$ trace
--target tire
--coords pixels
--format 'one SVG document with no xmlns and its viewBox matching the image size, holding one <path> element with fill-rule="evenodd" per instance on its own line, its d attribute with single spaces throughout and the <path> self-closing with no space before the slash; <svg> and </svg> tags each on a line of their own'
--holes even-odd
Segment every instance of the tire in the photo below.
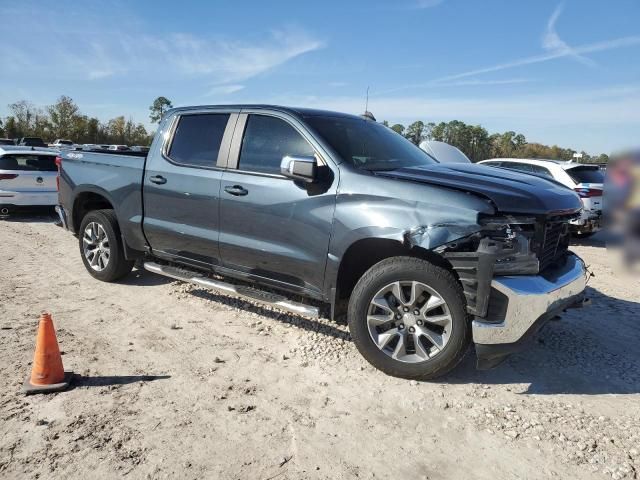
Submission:
<svg viewBox="0 0 640 480">
<path fill-rule="evenodd" d="M 90 211 L 82 220 L 78 234 L 80 254 L 86 269 L 94 278 L 106 282 L 113 282 L 127 275 L 132 269 L 135 262 L 125 259 L 120 231 L 114 211 L 109 209 Z M 96 252 L 88 258 L 86 253 L 85 246 L 91 251 Z M 91 224 L 94 234 L 94 238 L 86 231 Z M 98 247 L 97 251 L 92 247 Z"/>
<path fill-rule="evenodd" d="M 389 375 L 409 379 L 429 380 L 444 375 L 452 369 L 462 360 L 469 349 L 471 339 L 470 318 L 466 311 L 466 304 L 461 285 L 450 271 L 424 260 L 412 257 L 394 257 L 383 260 L 372 267 L 360 278 L 351 295 L 348 312 L 348 322 L 351 335 L 358 350 L 370 364 Z M 414 303 L 415 308 L 400 304 L 390 310 L 393 314 L 386 311 L 395 300 L 388 298 L 388 293 L 380 294 L 389 287 L 395 292 L 395 283 L 399 286 L 403 298 L 422 298 Z M 390 340 L 383 349 L 379 345 L 385 343 L 385 338 L 398 338 L 397 342 Z M 403 338 L 403 344 L 398 348 L 399 338 Z M 404 313 L 404 308 L 410 308 L 410 314 Z M 423 293 L 408 294 L 413 290 Z M 392 320 L 385 320 L 389 314 Z M 440 324 L 430 323 L 437 320 Z M 384 317 L 383 323 L 377 323 Z M 421 307 L 420 301 L 426 302 Z M 442 305 L 435 308 L 431 305 Z M 420 343 L 419 349 L 415 341 Z"/>
</svg>

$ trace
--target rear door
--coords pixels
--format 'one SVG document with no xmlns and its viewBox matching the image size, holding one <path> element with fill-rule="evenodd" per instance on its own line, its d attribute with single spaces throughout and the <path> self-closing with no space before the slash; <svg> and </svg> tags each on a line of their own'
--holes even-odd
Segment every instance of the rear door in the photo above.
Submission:
<svg viewBox="0 0 640 480">
<path fill-rule="evenodd" d="M 219 234 L 219 198 L 223 164 L 227 159 L 229 144 L 238 115 L 233 111 L 210 111 L 179 113 L 169 120 L 170 127 L 163 145 L 152 150 L 148 158 L 143 182 L 144 232 L 154 254 L 165 258 L 208 268 L 219 264 L 218 238 Z"/>
<path fill-rule="evenodd" d="M 231 148 L 228 169 L 223 173 L 220 208 L 221 213 L 220 252 L 224 267 L 235 272 L 291 290 L 318 294 L 322 288 L 336 199 L 337 169 L 333 170 L 322 158 L 308 133 L 292 119 L 276 114 L 254 113 L 240 115 Z M 280 174 L 280 162 L 285 155 L 296 156 L 315 156 L 319 163 L 319 170 L 324 179 L 312 184 L 307 184 L 287 178 Z"/>
</svg>

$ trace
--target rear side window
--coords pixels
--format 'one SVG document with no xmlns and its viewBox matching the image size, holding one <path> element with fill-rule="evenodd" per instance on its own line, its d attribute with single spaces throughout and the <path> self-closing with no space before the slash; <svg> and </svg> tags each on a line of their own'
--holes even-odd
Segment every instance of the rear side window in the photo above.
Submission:
<svg viewBox="0 0 640 480">
<path fill-rule="evenodd" d="M 274 117 L 262 115 L 249 115 L 242 144 L 238 168 L 242 170 L 273 174 L 279 174 L 281 161 L 284 156 L 305 156 L 309 157 L 315 155 L 312 147 L 294 128 L 284 121 Z"/>
<path fill-rule="evenodd" d="M 0 170 L 11 170 L 34 171 L 57 171 L 57 167 L 55 163 L 55 156 L 25 155 L 5 155 L 0 158 Z"/>
<path fill-rule="evenodd" d="M 528 173 L 532 173 L 533 169 L 531 165 L 527 164 L 519 163 L 514 163 L 506 162 L 502 164 L 503 169 L 504 168 L 508 168 Z"/>
<path fill-rule="evenodd" d="M 539 175 L 544 176 L 549 178 L 553 178 L 553 176 L 550 171 L 546 168 L 538 165 L 531 165 L 533 172 Z"/>
<path fill-rule="evenodd" d="M 567 169 L 566 171 L 569 176 L 577 183 L 604 183 L 604 173 L 600 168 L 596 167 L 574 167 L 576 168 Z"/>
<path fill-rule="evenodd" d="M 200 167 L 215 167 L 217 162 L 218 154 L 226 126 L 229 118 L 229 114 L 197 114 L 195 115 L 184 115 L 180 117 L 168 154 L 171 160 L 181 164 Z"/>
</svg>

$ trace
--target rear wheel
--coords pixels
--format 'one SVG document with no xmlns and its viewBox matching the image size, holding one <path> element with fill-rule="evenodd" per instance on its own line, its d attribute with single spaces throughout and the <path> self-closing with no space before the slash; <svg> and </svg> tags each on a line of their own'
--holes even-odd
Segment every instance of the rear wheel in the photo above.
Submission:
<svg viewBox="0 0 640 480">
<path fill-rule="evenodd" d="M 106 282 L 111 282 L 119 279 L 126 275 L 132 270 L 134 262 L 125 259 L 118 223 L 114 211 L 105 209 L 89 212 L 82 220 L 79 232 L 79 247 L 83 262 L 87 270 L 93 277 Z"/>
<path fill-rule="evenodd" d="M 465 355 L 470 342 L 470 326 L 464 296 L 460 285 L 451 272 L 421 259 L 410 257 L 393 257 L 380 262 L 367 271 L 357 284 L 351 296 L 348 319 L 351 335 L 360 353 L 375 367 L 392 376 L 415 379 L 431 379 L 445 374 L 457 365 Z"/>
</svg>

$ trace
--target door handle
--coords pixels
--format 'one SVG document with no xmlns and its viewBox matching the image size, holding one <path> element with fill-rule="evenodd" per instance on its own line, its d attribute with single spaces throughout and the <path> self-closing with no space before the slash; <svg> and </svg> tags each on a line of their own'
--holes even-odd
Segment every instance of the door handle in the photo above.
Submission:
<svg viewBox="0 0 640 480">
<path fill-rule="evenodd" d="M 225 192 L 235 196 L 243 196 L 248 194 L 248 190 L 243 187 L 239 185 L 236 185 L 232 186 L 227 186 L 224 188 Z"/>
<path fill-rule="evenodd" d="M 149 178 L 150 181 L 155 184 L 165 184 L 167 181 L 168 180 L 164 177 L 160 175 L 156 175 Z"/>
</svg>

